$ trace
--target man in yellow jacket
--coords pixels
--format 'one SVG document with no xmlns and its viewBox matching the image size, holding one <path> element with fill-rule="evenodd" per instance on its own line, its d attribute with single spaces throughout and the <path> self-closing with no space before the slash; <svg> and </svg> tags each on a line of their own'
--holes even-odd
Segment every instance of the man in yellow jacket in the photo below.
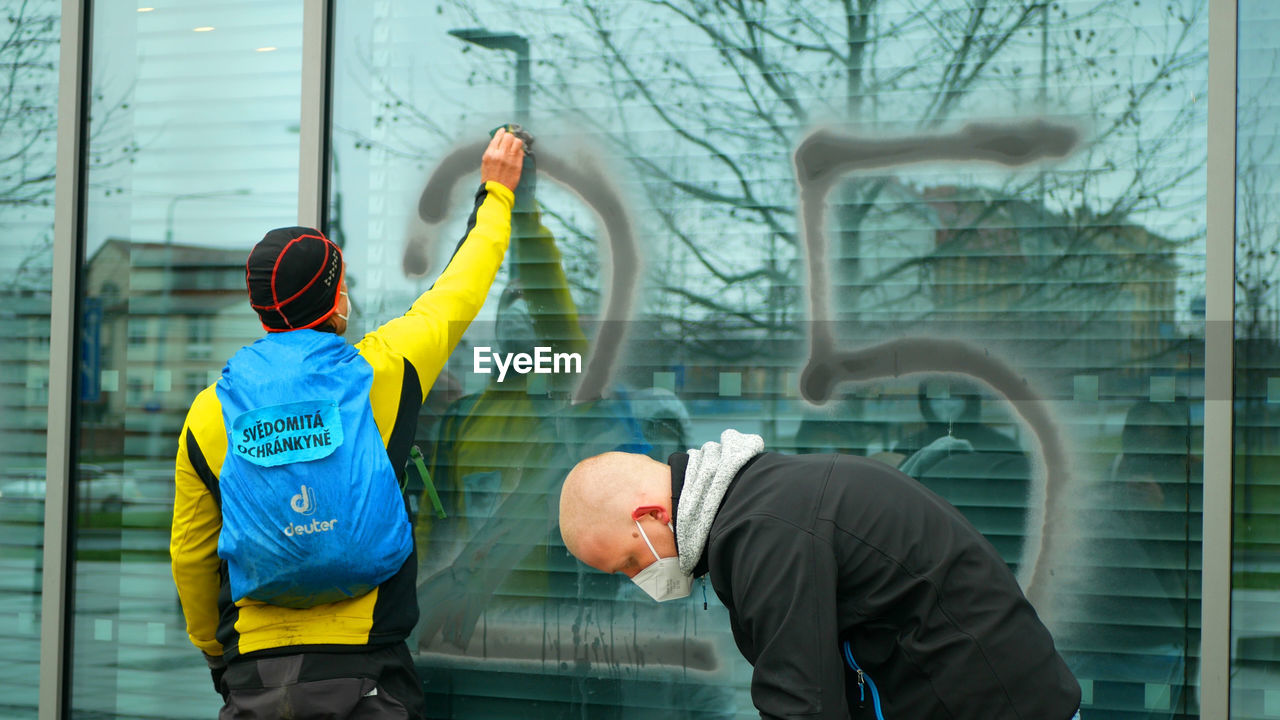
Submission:
<svg viewBox="0 0 1280 720">
<path fill-rule="evenodd" d="M 245 268 L 249 297 L 268 335 L 234 355 L 217 382 L 194 399 L 179 441 L 171 547 L 172 567 L 191 641 L 204 653 L 225 704 L 222 717 L 422 717 L 423 695 L 404 641 L 419 618 L 415 593 L 417 563 L 399 490 L 418 412 L 434 380 L 484 301 L 509 244 L 511 208 L 523 161 L 523 142 L 499 129 L 482 157 L 482 185 L 466 235 L 435 284 L 402 316 L 366 335 L 354 348 L 340 340 L 349 310 L 341 251 L 317 230 L 287 227 L 269 232 L 251 253 Z M 319 579 L 306 575 L 317 567 L 324 571 Z"/>
</svg>

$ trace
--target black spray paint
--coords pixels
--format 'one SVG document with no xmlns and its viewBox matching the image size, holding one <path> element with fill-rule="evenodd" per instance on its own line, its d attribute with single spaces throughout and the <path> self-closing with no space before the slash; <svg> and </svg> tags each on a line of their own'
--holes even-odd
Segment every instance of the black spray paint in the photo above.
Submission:
<svg viewBox="0 0 1280 720">
<path fill-rule="evenodd" d="M 573 398 L 575 405 L 601 399 L 611 379 L 617 359 L 625 342 L 627 323 L 623 322 L 631 317 L 641 266 L 631 215 L 609 174 L 594 154 L 561 155 L 539 143 L 537 153 L 537 172 L 569 189 L 597 214 L 604 232 L 599 242 L 602 258 L 608 258 L 610 283 L 602 319 Z M 475 172 L 477 162 L 488 145 L 486 141 L 461 146 L 448 153 L 431 175 L 419 201 L 419 216 L 424 222 L 435 225 L 445 220 L 451 207 L 450 197 L 457 184 Z M 423 275 L 429 267 L 429 241 L 411 239 L 405 248 L 402 262 L 405 275 Z"/>
<path fill-rule="evenodd" d="M 915 163 L 949 161 L 997 163 L 1011 167 L 1068 155 L 1079 143 L 1079 133 L 1074 127 L 1038 120 L 1005 124 L 971 124 L 952 134 L 924 134 L 876 140 L 819 128 L 805 137 L 793 154 L 801 205 L 800 220 L 809 273 L 810 303 L 810 355 L 799 382 L 803 398 L 818 404 L 830 401 L 838 383 L 867 381 L 920 373 L 955 374 L 980 381 L 1009 401 L 1037 440 L 1042 464 L 1043 496 L 1038 531 L 1027 537 L 1022 585 L 1033 603 L 1043 598 L 1049 551 L 1069 475 L 1067 453 L 1045 402 L 1013 368 L 974 345 L 956 340 L 927 337 L 904 337 L 857 350 L 837 350 L 833 331 L 828 251 L 824 220 L 827 196 L 842 175 Z"/>
<path fill-rule="evenodd" d="M 1045 587 L 1048 553 L 1069 476 L 1067 452 L 1046 403 L 1010 365 L 969 342 L 940 338 L 904 337 L 857 350 L 836 350 L 832 319 L 828 250 L 824 227 L 827 195 L 841 177 L 853 173 L 920 163 L 979 162 L 1015 167 L 1069 155 L 1080 143 L 1080 131 L 1069 125 L 1038 119 L 1020 122 L 971 124 L 954 133 L 928 133 L 892 138 L 867 138 L 823 128 L 810 132 L 799 144 L 793 156 L 800 201 L 800 223 L 807 259 L 810 294 L 810 355 L 799 382 L 803 398 L 818 405 L 831 399 L 840 382 L 862 382 L 913 374 L 954 374 L 979 381 L 1009 401 L 1036 439 L 1040 452 L 1043 501 L 1038 512 L 1039 531 L 1028 538 L 1022 583 L 1033 602 L 1040 600 Z M 574 397 L 575 404 L 599 399 L 610 382 L 632 310 L 639 276 L 640 261 L 630 212 L 595 155 L 562 156 L 538 146 L 538 171 L 574 192 L 599 216 L 605 232 L 601 244 L 602 256 L 611 257 L 610 284 L 601 326 Z M 487 143 L 478 141 L 452 150 L 433 172 L 419 201 L 419 217 L 430 225 L 444 222 L 451 207 L 450 197 L 457 184 L 473 173 Z M 402 267 L 408 275 L 424 275 L 429 265 L 429 242 L 412 240 L 405 248 Z"/>
</svg>

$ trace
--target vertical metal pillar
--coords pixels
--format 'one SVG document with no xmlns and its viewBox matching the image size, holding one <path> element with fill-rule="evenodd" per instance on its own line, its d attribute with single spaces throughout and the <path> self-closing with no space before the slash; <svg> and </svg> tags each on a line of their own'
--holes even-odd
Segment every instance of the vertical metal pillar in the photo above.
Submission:
<svg viewBox="0 0 1280 720">
<path fill-rule="evenodd" d="M 56 146 L 55 210 L 52 279 L 45 506 L 39 671 L 38 719 L 57 720 L 66 715 L 67 643 L 70 624 L 70 531 L 74 447 L 78 336 L 77 300 L 82 242 L 85 125 L 87 114 L 91 24 L 91 0 L 62 0 Z"/>
<path fill-rule="evenodd" d="M 1202 718 L 1228 719 L 1230 707 L 1232 523 L 1234 404 L 1234 328 L 1236 169 L 1237 0 L 1209 0 L 1209 34 L 1206 295 L 1206 315 L 1202 591 L 1200 694 L 1200 710 Z"/>
<path fill-rule="evenodd" d="M 299 225 L 324 230 L 327 223 L 327 209 L 329 180 L 328 163 L 330 136 L 331 81 L 333 4 L 330 0 L 304 0 L 303 13 L 303 55 L 301 96 L 298 219 Z"/>
</svg>

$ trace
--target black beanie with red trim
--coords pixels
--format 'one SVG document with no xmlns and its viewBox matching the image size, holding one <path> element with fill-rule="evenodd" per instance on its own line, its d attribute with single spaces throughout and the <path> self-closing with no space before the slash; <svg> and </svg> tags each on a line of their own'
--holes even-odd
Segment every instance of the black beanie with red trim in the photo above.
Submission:
<svg viewBox="0 0 1280 720">
<path fill-rule="evenodd" d="M 251 305 L 258 314 L 264 328 L 269 332 L 314 328 L 330 318 L 337 309 L 344 270 L 341 250 L 316 229 L 301 227 L 288 227 L 270 230 L 252 250 L 246 263 L 246 281 Z"/>
</svg>

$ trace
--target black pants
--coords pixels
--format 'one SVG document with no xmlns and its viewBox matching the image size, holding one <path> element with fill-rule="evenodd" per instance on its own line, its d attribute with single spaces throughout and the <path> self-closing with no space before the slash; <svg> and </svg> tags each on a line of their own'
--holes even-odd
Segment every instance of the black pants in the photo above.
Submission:
<svg viewBox="0 0 1280 720">
<path fill-rule="evenodd" d="M 421 687 L 407 646 L 403 643 L 356 653 L 306 652 L 276 657 L 238 660 L 229 665 L 222 679 L 225 703 L 218 720 L 419 720 L 424 714 L 424 701 Z"/>
</svg>

